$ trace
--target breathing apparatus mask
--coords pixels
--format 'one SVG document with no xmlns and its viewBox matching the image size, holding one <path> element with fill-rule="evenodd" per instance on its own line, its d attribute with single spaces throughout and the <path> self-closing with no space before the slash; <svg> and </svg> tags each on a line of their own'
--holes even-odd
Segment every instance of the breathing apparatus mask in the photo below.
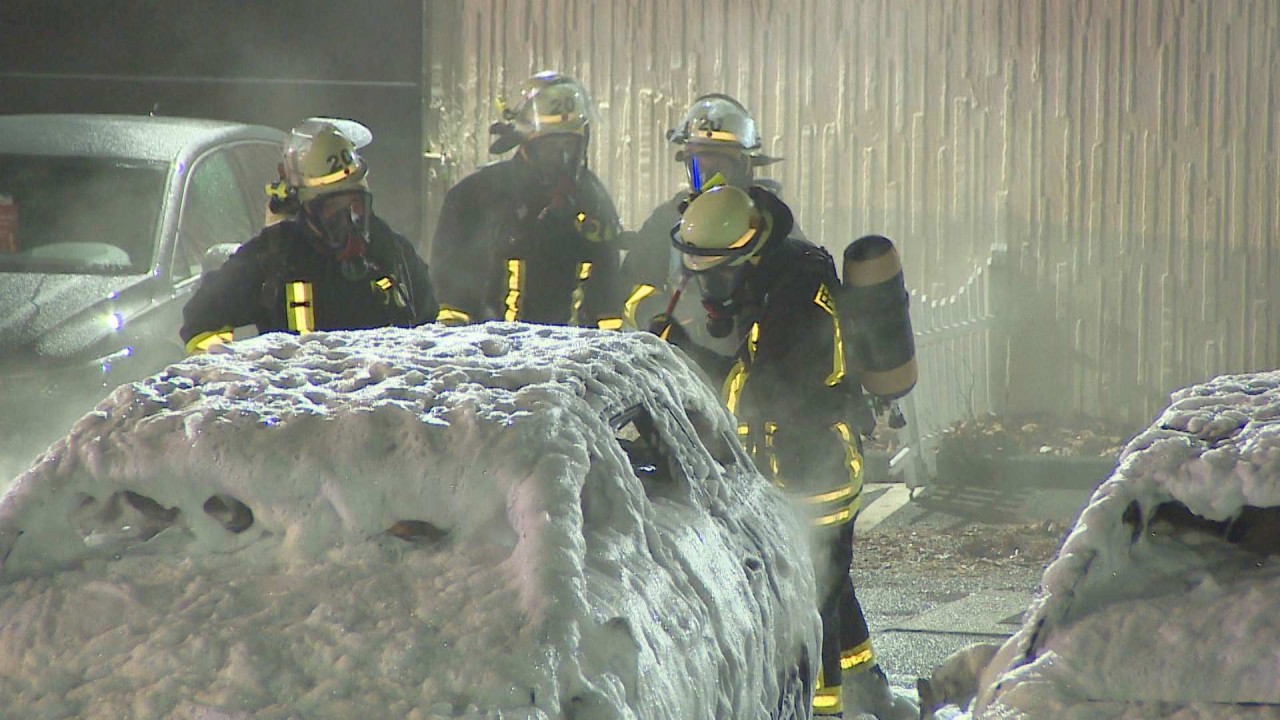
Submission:
<svg viewBox="0 0 1280 720">
<path fill-rule="evenodd" d="M 697 195 L 686 209 L 680 221 L 671 231 L 673 245 L 681 254 L 683 271 L 693 277 L 698 284 L 704 309 L 707 313 L 706 331 L 714 337 L 724 337 L 733 331 L 736 316 L 741 313 L 744 303 L 740 300 L 747 270 L 768 239 L 771 223 L 768 214 L 758 210 L 746 191 L 732 186 L 715 186 Z"/>
<path fill-rule="evenodd" d="M 342 275 L 349 280 L 361 280 L 372 274 L 375 268 L 366 256 L 371 231 L 372 195 L 366 190 L 358 189 L 324 195 L 303 204 L 303 212 L 316 237 L 317 244 L 322 251 L 332 255 L 339 261 Z"/>
<path fill-rule="evenodd" d="M 750 156 L 736 148 L 715 148 L 704 146 L 695 146 L 696 149 L 686 149 L 682 155 L 691 189 L 696 191 L 701 190 L 704 183 L 718 177 L 721 183 L 743 188 L 749 187 L 752 183 L 754 175 Z"/>
<path fill-rule="evenodd" d="M 522 146 L 521 154 L 529 164 L 536 184 L 554 191 L 569 192 L 576 186 L 586 161 L 587 136 L 583 133 L 560 133 L 544 135 L 528 141 Z"/>
<path fill-rule="evenodd" d="M 746 264 L 734 266 L 722 266 L 694 274 L 701 296 L 701 303 L 706 313 L 705 328 L 708 334 L 715 338 L 722 338 L 727 336 L 734 330 L 736 317 L 742 309 L 742 303 L 735 299 L 735 294 L 741 285 Z"/>
</svg>

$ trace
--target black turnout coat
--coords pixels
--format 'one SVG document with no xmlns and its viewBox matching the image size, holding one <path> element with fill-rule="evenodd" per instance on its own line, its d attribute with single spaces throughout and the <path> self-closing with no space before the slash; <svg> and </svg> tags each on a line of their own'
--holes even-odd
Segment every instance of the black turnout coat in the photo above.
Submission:
<svg viewBox="0 0 1280 720">
<path fill-rule="evenodd" d="M 438 309 L 426 266 L 409 242 L 374 215 L 366 255 L 373 269 L 366 277 L 352 280 L 343 276 L 339 261 L 331 254 L 319 249 L 313 235 L 300 216 L 268 226 L 238 249 L 219 269 L 207 273 L 183 310 L 184 320 L 180 333 L 185 344 L 202 334 L 254 325 L 259 333 L 291 330 L 286 285 L 303 281 L 311 286 L 314 330 L 345 330 L 395 326 L 410 327 L 435 320 Z"/>
<path fill-rule="evenodd" d="M 618 217 L 612 201 L 598 177 L 584 168 L 575 188 L 555 201 L 534 182 L 524 161 L 510 158 L 481 168 L 450 189 L 444 198 L 429 257 L 432 277 L 442 309 L 441 321 L 470 322 L 505 320 L 586 326 L 606 325 L 620 316 L 623 291 L 619 283 Z"/>
</svg>

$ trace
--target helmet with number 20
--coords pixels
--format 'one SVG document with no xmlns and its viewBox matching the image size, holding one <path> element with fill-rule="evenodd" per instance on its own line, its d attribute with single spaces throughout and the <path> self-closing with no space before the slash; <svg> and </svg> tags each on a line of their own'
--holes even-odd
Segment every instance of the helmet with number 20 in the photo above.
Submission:
<svg viewBox="0 0 1280 720">
<path fill-rule="evenodd" d="M 504 110 L 503 118 L 511 123 L 523 142 L 551 134 L 586 134 L 593 112 L 591 100 L 585 88 L 575 79 L 554 71 L 544 71 L 533 76 L 524 82 L 519 89 L 519 97 L 514 107 Z"/>
<path fill-rule="evenodd" d="M 368 166 L 357 152 L 355 143 L 334 124 L 322 121 L 310 120 L 294 128 L 291 132 L 284 151 L 284 171 L 286 183 L 296 190 L 298 199 L 304 203 L 325 195 L 356 190 L 368 190 L 367 178 Z"/>
</svg>

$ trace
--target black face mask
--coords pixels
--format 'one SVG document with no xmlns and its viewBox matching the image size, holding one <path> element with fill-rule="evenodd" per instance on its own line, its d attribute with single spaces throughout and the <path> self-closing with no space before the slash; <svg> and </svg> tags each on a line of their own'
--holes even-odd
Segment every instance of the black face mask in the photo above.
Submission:
<svg viewBox="0 0 1280 720">
<path fill-rule="evenodd" d="M 696 276 L 701 294 L 703 307 L 707 314 L 705 325 L 709 335 L 716 338 L 726 337 L 731 333 L 735 325 L 735 318 L 742 308 L 742 303 L 736 300 L 734 296 L 742 281 L 744 266 L 724 266 L 697 273 Z"/>
<path fill-rule="evenodd" d="M 365 279 L 374 269 L 365 255 L 370 235 L 370 223 L 372 199 L 368 192 L 360 190 L 347 193 L 339 193 L 318 198 L 305 204 L 304 209 L 309 223 L 316 234 L 319 246 L 339 260 L 342 274 L 348 280 Z"/>
<path fill-rule="evenodd" d="M 586 149 L 586 137 L 575 134 L 552 134 L 530 140 L 525 144 L 522 152 L 532 168 L 537 184 L 550 188 L 572 187 L 576 184 L 585 165 Z"/>
</svg>

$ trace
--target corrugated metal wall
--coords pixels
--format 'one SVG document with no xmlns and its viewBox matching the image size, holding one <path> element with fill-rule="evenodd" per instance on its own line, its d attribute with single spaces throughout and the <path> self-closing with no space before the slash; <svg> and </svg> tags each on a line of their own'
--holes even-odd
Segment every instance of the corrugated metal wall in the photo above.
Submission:
<svg viewBox="0 0 1280 720">
<path fill-rule="evenodd" d="M 1008 406 L 1011 412 L 1106 415 L 1144 423 L 1175 387 L 1219 373 L 1274 366 L 1278 356 L 1276 255 L 1280 79 L 1280 3 L 1269 0 L 604 0 L 428 0 L 433 93 L 427 120 L 429 144 L 448 155 L 446 176 L 455 180 L 484 162 L 494 100 L 536 70 L 555 68 L 582 78 L 600 103 L 591 162 L 613 192 L 627 225 L 634 225 L 680 184 L 681 173 L 662 137 L 696 95 L 719 90 L 736 96 L 758 115 L 768 152 L 787 159 L 772 169 L 808 234 L 838 253 L 849 240 L 873 231 L 893 238 L 903 251 L 909 284 L 935 298 L 954 291 L 1003 243 L 1019 276 Z"/>
</svg>

